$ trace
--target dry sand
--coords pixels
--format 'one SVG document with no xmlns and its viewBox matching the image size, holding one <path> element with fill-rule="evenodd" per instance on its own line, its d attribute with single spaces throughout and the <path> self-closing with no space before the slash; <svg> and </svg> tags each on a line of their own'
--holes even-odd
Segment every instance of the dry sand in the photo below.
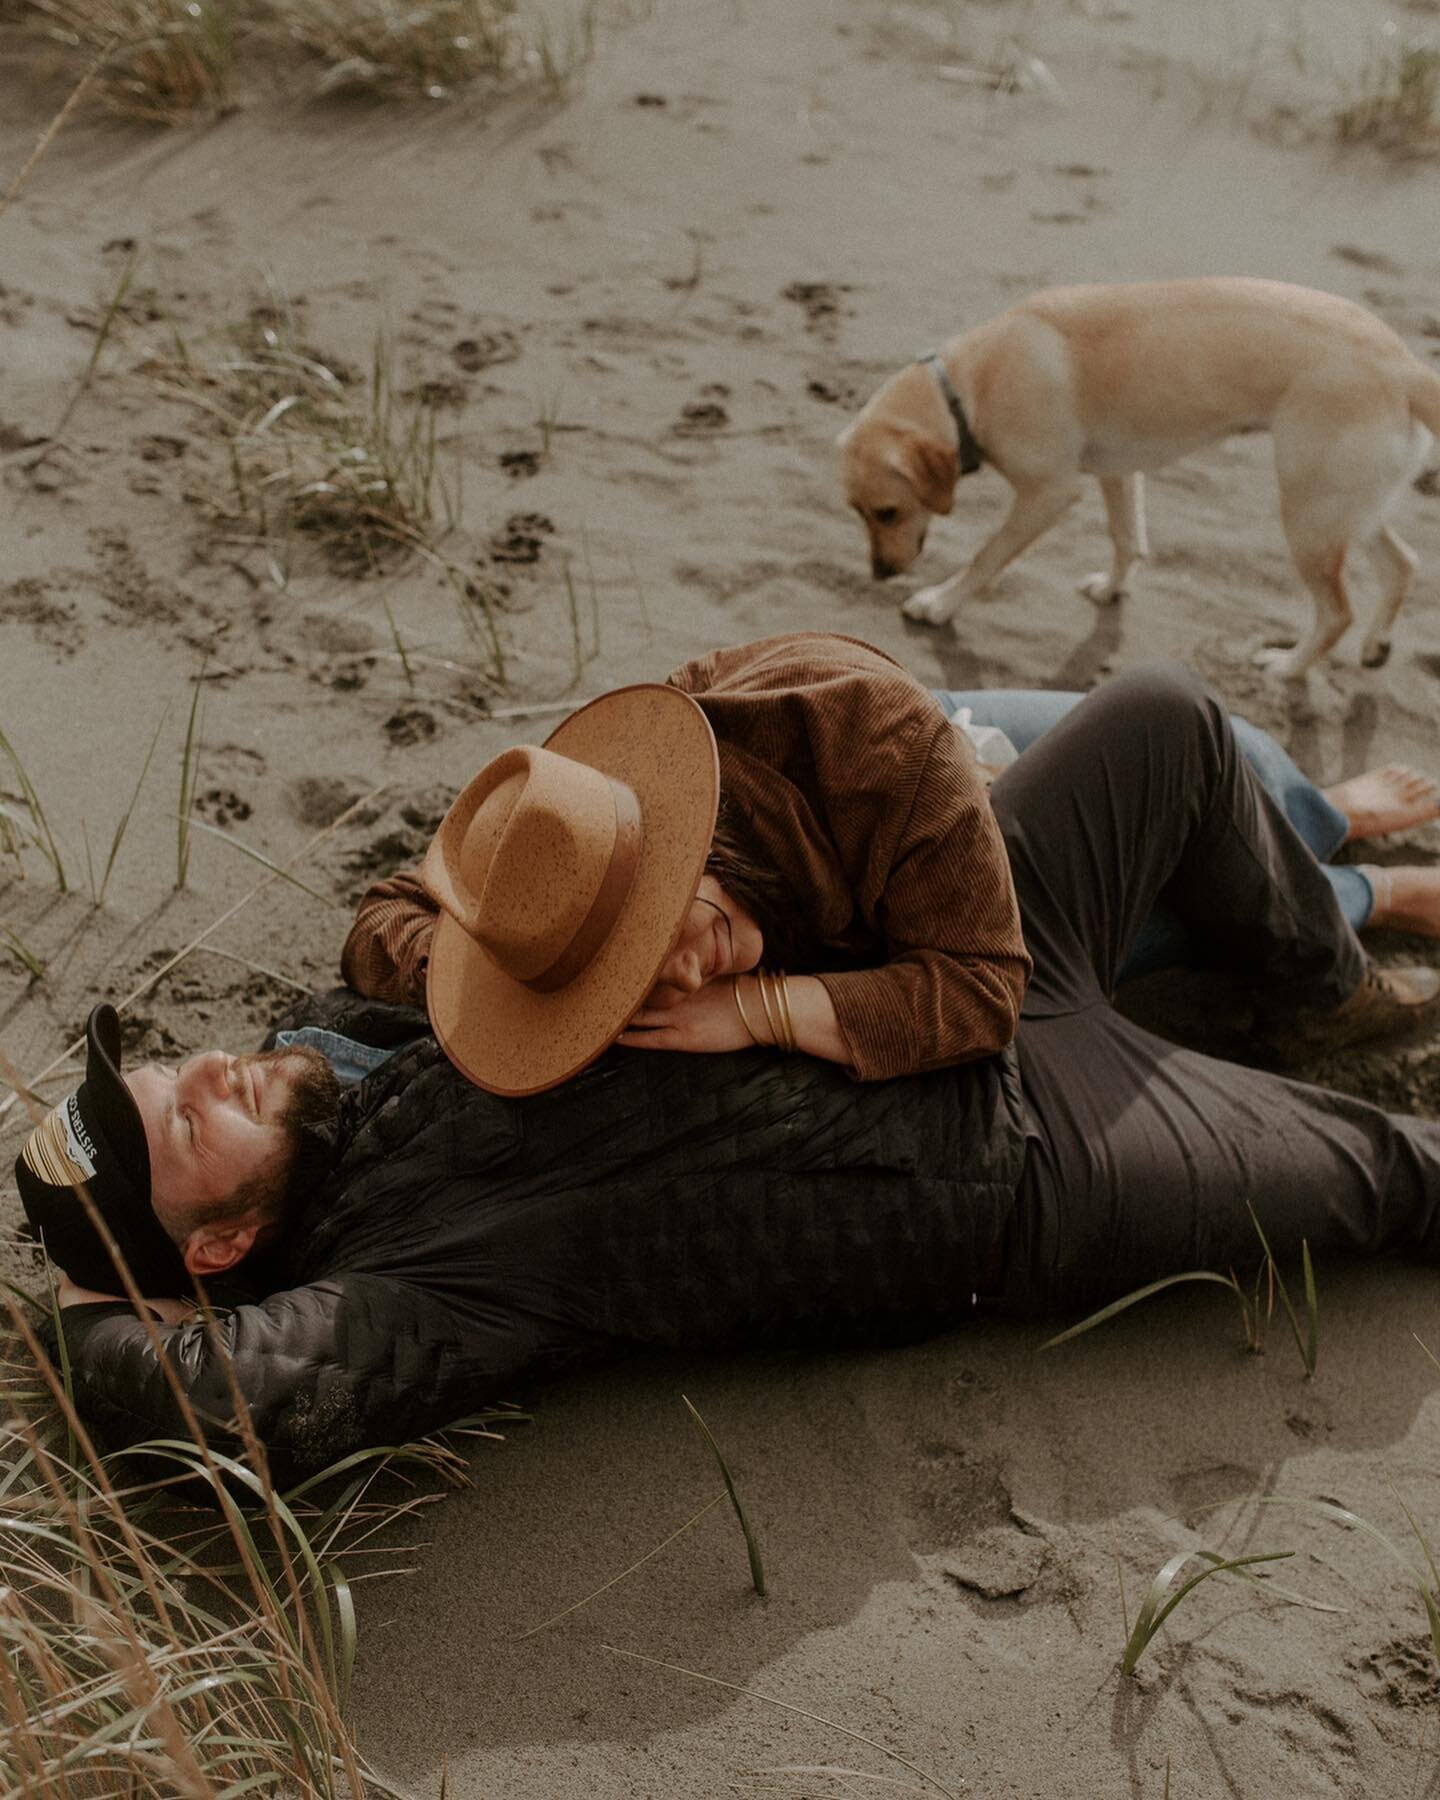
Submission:
<svg viewBox="0 0 1440 1800">
<path fill-rule="evenodd" d="M 1235 272 L 1313 283 L 1370 304 L 1426 356 L 1440 353 L 1435 164 L 1334 147 L 1324 122 L 1382 38 L 1384 7 L 1092 1 L 1063 6 L 657 0 L 604 30 L 582 88 L 567 101 L 347 107 L 261 93 L 212 129 L 140 132 L 82 114 L 0 225 L 0 717 L 56 824 L 78 892 L 60 898 L 38 857 L 0 875 L 0 921 L 46 963 L 43 983 L 0 954 L 0 1044 L 31 1074 L 71 1040 L 94 996 L 123 996 L 263 873 L 214 837 L 196 836 L 188 889 L 173 893 L 178 779 L 191 680 L 208 658 L 199 815 L 279 858 L 378 782 L 387 794 L 312 856 L 304 872 L 335 904 L 273 887 L 213 940 L 287 982 L 199 950 L 129 1010 L 136 1053 L 252 1044 L 294 983 L 329 984 L 349 904 L 375 870 L 415 854 L 448 791 L 526 727 L 485 709 L 584 697 L 726 641 L 803 626 L 869 636 L 936 684 L 1078 686 L 1156 656 L 1188 660 L 1327 780 L 1393 757 L 1438 765 L 1440 514 L 1432 495 L 1403 508 L 1423 573 L 1388 669 L 1365 675 L 1347 658 L 1288 695 L 1262 685 L 1249 654 L 1306 617 L 1276 517 L 1265 439 L 1240 440 L 1151 482 L 1152 564 L 1125 605 L 1097 612 L 1073 588 L 1103 557 L 1094 496 L 949 632 L 904 625 L 896 602 L 958 562 L 1006 502 L 995 475 L 968 481 L 913 579 L 876 588 L 837 489 L 831 440 L 857 403 L 906 356 L 1049 282 Z M 415 1792 L 506 1798 L 888 1793 L 916 1777 L 833 1728 L 606 1650 L 610 1644 L 753 1689 L 872 1737 L 965 1795 L 1028 1797 L 1198 1796 L 1420 1796 L 1437 1792 L 1436 1673 L 1416 1592 L 1377 1546 L 1256 1496 L 1332 1495 L 1401 1537 L 1399 1497 L 1440 1530 L 1440 1403 L 1413 1331 L 1440 1345 L 1433 1272 L 1323 1269 L 1321 1367 L 1308 1384 L 1279 1318 L 1264 1358 L 1244 1355 L 1224 1296 L 1185 1290 L 1060 1353 L 1037 1357 L 1038 1327 L 989 1323 L 900 1354 L 621 1366 L 534 1397 L 536 1422 L 476 1454 L 476 1488 L 432 1511 L 416 1574 L 365 1591 L 355 1717 L 363 1748 Z M 418 558 L 370 580 L 337 575 L 298 555 L 282 590 L 261 549 L 221 541 L 194 496 L 226 476 L 207 418 L 145 370 L 180 334 L 196 353 L 219 356 L 268 288 L 291 299 L 317 352 L 361 369 L 383 324 L 403 387 L 435 383 L 447 466 L 463 467 L 464 517 L 445 549 L 505 585 L 509 692 L 483 681 L 442 579 Z M 1297 1550 L 1283 1578 L 1343 1613 L 1298 1610 L 1221 1579 L 1192 1596 L 1130 1682 L 1117 1677 L 1123 1611 L 1175 1549 Z M 678 1398 L 691 1394 L 728 1450 L 767 1551 L 771 1597 L 751 1595 L 736 1527 L 723 1507 L 589 1609 L 520 1644 L 511 1639 L 656 1545 L 719 1487 Z M 0 170 L 17 169 L 64 88 L 0 25 Z M 1440 1112 L 1440 1056 L 1424 1051 L 1326 1071 L 1364 1091 Z M 81 827 L 101 863 L 158 723 L 159 749 L 101 912 L 85 893 Z M 61 442 L 49 445 L 133 244 L 135 284 Z M 1400 35 L 1436 42 L 1434 2 L 1393 10 Z M 1042 61 L 1013 92 L 972 75 Z M 415 661 L 411 688 L 394 653 L 386 602 Z M 579 594 L 579 674 L 564 570 Z"/>
</svg>

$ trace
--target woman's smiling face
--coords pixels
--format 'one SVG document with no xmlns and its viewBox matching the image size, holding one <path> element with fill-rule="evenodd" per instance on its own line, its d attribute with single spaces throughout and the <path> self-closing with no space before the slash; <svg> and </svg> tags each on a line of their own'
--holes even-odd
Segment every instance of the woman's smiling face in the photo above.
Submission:
<svg viewBox="0 0 1440 1800">
<path fill-rule="evenodd" d="M 703 876 L 674 948 L 663 965 L 645 1004 L 658 1008 L 673 1006 L 711 981 L 754 970 L 763 955 L 763 937 L 754 919 L 726 892 L 712 875 Z"/>
</svg>

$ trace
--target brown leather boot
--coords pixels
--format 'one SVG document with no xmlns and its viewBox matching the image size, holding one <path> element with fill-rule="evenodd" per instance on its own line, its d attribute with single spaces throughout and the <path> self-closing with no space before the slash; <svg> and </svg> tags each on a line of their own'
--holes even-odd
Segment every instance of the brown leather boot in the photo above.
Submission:
<svg viewBox="0 0 1440 1800">
<path fill-rule="evenodd" d="M 1383 969 L 1368 960 L 1360 983 L 1341 1005 L 1325 1013 L 1308 1013 L 1266 1026 L 1262 1039 L 1281 1060 L 1300 1064 L 1350 1046 L 1410 1036 L 1440 1022 L 1440 971 L 1423 965 Z"/>
</svg>

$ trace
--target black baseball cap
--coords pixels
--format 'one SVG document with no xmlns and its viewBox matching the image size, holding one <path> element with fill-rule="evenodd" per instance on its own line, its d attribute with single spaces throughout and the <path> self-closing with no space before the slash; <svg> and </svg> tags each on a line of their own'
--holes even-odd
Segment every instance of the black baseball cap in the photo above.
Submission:
<svg viewBox="0 0 1440 1800">
<path fill-rule="evenodd" d="M 191 1291 L 192 1283 L 180 1252 L 158 1221 L 152 1206 L 149 1153 L 141 1113 L 120 1072 L 121 1040 L 118 1013 L 103 1003 L 92 1010 L 87 1023 L 86 1075 L 81 1084 L 31 1133 L 16 1161 L 15 1172 L 25 1214 L 49 1255 L 79 1286 L 103 1293 L 122 1292 L 120 1275 L 76 1188 L 81 1182 L 109 1229 L 141 1293 L 159 1298 Z"/>
</svg>

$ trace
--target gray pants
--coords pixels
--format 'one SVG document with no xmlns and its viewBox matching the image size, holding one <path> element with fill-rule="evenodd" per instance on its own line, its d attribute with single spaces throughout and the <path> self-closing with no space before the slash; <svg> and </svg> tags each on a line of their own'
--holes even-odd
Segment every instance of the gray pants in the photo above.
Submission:
<svg viewBox="0 0 1440 1800">
<path fill-rule="evenodd" d="M 1326 1090 L 1179 1048 L 1121 1017 L 1109 997 L 1133 940 L 1157 901 L 1167 903 L 1214 958 L 1248 975 L 1263 1003 L 1322 1009 L 1340 1004 L 1360 979 L 1364 955 L 1316 861 L 1244 762 L 1224 707 L 1192 675 L 1166 669 L 1118 676 L 1084 700 L 998 779 L 991 794 L 1011 859 L 1027 946 L 1035 962 L 1017 1041 L 1032 1136 L 1008 1245 L 1006 1298 L 1018 1305 L 1087 1305 L 1186 1268 L 1252 1268 L 1261 1254 L 1246 1202 L 1255 1208 L 1277 1258 L 1298 1257 L 1302 1237 L 1316 1256 L 1339 1251 L 1440 1255 L 1440 1124 L 1398 1116 Z"/>
</svg>

